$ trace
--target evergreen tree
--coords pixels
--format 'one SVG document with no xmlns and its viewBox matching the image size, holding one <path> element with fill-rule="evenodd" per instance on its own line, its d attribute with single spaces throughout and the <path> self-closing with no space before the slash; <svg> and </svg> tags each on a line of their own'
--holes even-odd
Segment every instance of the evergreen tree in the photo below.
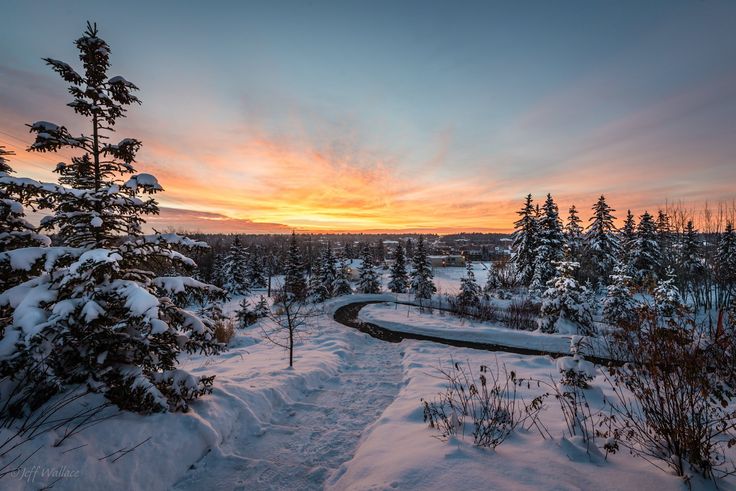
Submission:
<svg viewBox="0 0 736 491">
<path fill-rule="evenodd" d="M 618 264 L 614 269 L 614 273 L 611 277 L 611 281 L 607 289 L 607 295 L 603 302 L 603 309 L 602 314 L 605 321 L 614 326 L 634 326 L 638 320 L 637 310 L 638 304 L 634 297 L 634 291 L 633 278 L 626 274 L 627 268 L 622 264 Z"/>
<path fill-rule="evenodd" d="M 716 254 L 715 261 L 716 279 L 718 283 L 720 291 L 719 306 L 726 306 L 734 296 L 734 290 L 736 287 L 736 233 L 732 222 L 728 222 L 723 233 L 720 238 Z"/>
<path fill-rule="evenodd" d="M 70 385 L 83 384 L 91 391 L 100 392 L 121 408 L 144 412 L 186 409 L 190 400 L 210 391 L 214 377 L 197 377 L 176 366 L 180 352 L 212 354 L 225 348 L 214 339 L 213 323 L 177 306 L 171 299 L 183 289 L 202 289 L 202 284 L 191 278 L 158 276 L 147 267 L 154 263 L 164 270 L 186 269 L 196 265 L 182 253 L 207 245 L 171 234 L 141 235 L 143 216 L 159 213 L 153 194 L 163 189 L 151 174 L 135 174 L 133 163 L 141 142 L 127 137 L 116 144 L 105 143 L 128 105 L 141 102 L 132 94 L 138 88 L 120 76 L 108 78 L 110 48 L 98 35 L 96 26 L 88 24 L 84 35 L 76 41 L 84 71 L 82 76 L 66 63 L 51 59 L 44 60 L 69 83 L 73 101 L 68 105 L 90 124 L 92 136 L 72 136 L 65 127 L 43 121 L 29 125 L 36 138 L 29 151 L 52 152 L 65 148 L 84 154 L 57 166 L 60 186 L 44 186 L 49 202 L 55 206 L 54 215 L 41 225 L 58 230 L 66 261 L 47 264 L 45 273 L 1 293 L 0 304 L 9 310 L 9 321 L 5 327 L 5 340 L 15 339 L 14 351 L 0 356 L 0 374 L 8 385 L 3 406 L 13 413 L 35 408 Z M 209 295 L 225 295 L 222 291 L 206 285 Z M 32 320 L 27 315 L 29 310 L 34 312 Z"/>
<path fill-rule="evenodd" d="M 521 217 L 514 223 L 515 231 L 512 236 L 513 240 L 512 245 L 512 260 L 523 284 L 528 285 L 531 283 L 534 275 L 534 270 L 537 242 L 537 233 L 538 229 L 536 217 L 536 212 L 533 203 L 531 193 L 526 197 L 524 205 L 521 210 L 516 213 Z"/>
<path fill-rule="evenodd" d="M 674 266 L 676 254 L 673 247 L 674 243 L 674 236 L 671 225 L 669 215 L 664 211 L 659 209 L 656 225 L 656 239 L 658 244 L 658 248 L 660 252 L 660 259 L 659 266 L 656 272 L 660 276 Z"/>
<path fill-rule="evenodd" d="M 304 271 L 304 263 L 300 251 L 294 231 L 291 238 L 285 267 L 284 292 L 298 299 L 305 299 L 307 295 L 307 286 Z"/>
<path fill-rule="evenodd" d="M 39 182 L 30 189 L 9 175 L 14 172 L 10 165 L 7 157 L 14 154 L 0 145 L 0 252 L 27 247 L 47 247 L 52 243 L 47 236 L 37 233 L 36 228 L 25 219 L 24 206 L 32 205 L 33 201 L 38 195 Z"/>
<path fill-rule="evenodd" d="M 233 295 L 247 295 L 250 291 L 250 283 L 248 277 L 248 264 L 249 260 L 247 252 L 241 243 L 239 237 L 236 236 L 225 257 L 221 265 L 220 274 L 222 278 L 222 284 L 224 289 Z"/>
<path fill-rule="evenodd" d="M 706 272 L 702 256 L 698 231 L 695 228 L 692 220 L 688 220 L 682 242 L 680 250 L 678 267 L 680 271 L 679 279 L 681 278 L 682 291 L 692 291 L 695 297 L 695 288 L 704 278 Z"/>
<path fill-rule="evenodd" d="M 656 272 L 659 268 L 661 264 L 661 257 L 657 235 L 656 225 L 651 215 L 646 211 L 640 218 L 639 224 L 637 225 L 636 238 L 630 252 L 631 256 L 631 269 L 638 284 L 647 284 L 656 280 L 657 276 Z"/>
<path fill-rule="evenodd" d="M 370 247 L 365 245 L 361 254 L 362 263 L 359 269 L 359 278 L 357 288 L 358 293 L 375 294 L 380 293 L 381 289 L 380 279 L 378 273 L 376 272 Z"/>
<path fill-rule="evenodd" d="M 531 288 L 534 290 L 543 291 L 546 284 L 556 273 L 555 263 L 562 259 L 565 242 L 557 206 L 549 193 L 542 208 L 542 212 L 537 222 L 537 236 L 534 260 L 534 272 Z"/>
<path fill-rule="evenodd" d="M 337 256 L 337 264 L 336 277 L 333 286 L 334 296 L 350 295 L 353 292 L 349 276 L 349 262 L 343 251 L 340 251 Z"/>
<path fill-rule="evenodd" d="M 462 313 L 470 313 L 480 305 L 482 295 L 482 291 L 475 278 L 472 262 L 468 261 L 466 264 L 466 275 L 461 280 L 460 291 L 457 298 L 458 307 Z"/>
<path fill-rule="evenodd" d="M 248 283 L 251 288 L 266 288 L 268 281 L 262 251 L 260 248 L 255 248 L 255 250 L 248 255 L 247 272 Z"/>
<path fill-rule="evenodd" d="M 621 249 L 619 269 L 618 274 L 629 274 L 630 272 L 629 267 L 633 264 L 632 251 L 636 242 L 636 224 L 634 216 L 629 209 L 627 211 L 627 215 L 623 226 L 620 232 L 620 241 Z"/>
<path fill-rule="evenodd" d="M 678 326 L 682 319 L 690 315 L 690 309 L 684 301 L 679 290 L 676 286 L 674 272 L 668 269 L 666 279 L 659 281 L 653 291 L 654 303 L 658 320 L 661 324 L 665 326 L 674 324 Z"/>
<path fill-rule="evenodd" d="M 331 298 L 335 295 L 335 284 L 338 276 L 337 267 L 337 261 L 329 242 L 321 257 L 321 272 L 320 276 L 321 288 L 321 294 L 324 300 Z"/>
<path fill-rule="evenodd" d="M 542 305 L 540 313 L 540 331 L 548 333 L 556 333 L 589 335 L 593 333 L 593 328 L 591 308 L 587 300 L 587 290 L 579 284 L 574 277 L 575 269 L 579 267 L 578 263 L 566 260 L 557 262 L 557 272 L 555 277 L 548 281 L 547 289 L 542 296 Z"/>
<path fill-rule="evenodd" d="M 406 257 L 401 243 L 400 241 L 396 248 L 394 262 L 390 271 L 390 280 L 388 284 L 388 287 L 391 292 L 398 293 L 405 293 L 409 286 L 409 279 L 406 267 Z"/>
<path fill-rule="evenodd" d="M 436 287 L 433 281 L 433 274 L 426 250 L 423 237 L 419 236 L 412 261 L 413 269 L 411 273 L 410 292 L 414 294 L 416 299 L 431 299 L 433 294 L 437 291 Z"/>
<path fill-rule="evenodd" d="M 580 225 L 582 221 L 578 215 L 578 212 L 574 204 L 569 209 L 568 219 L 564 228 L 564 232 L 565 242 L 570 253 L 570 257 L 575 261 L 580 261 L 582 253 L 583 241 L 583 227 Z"/>
<path fill-rule="evenodd" d="M 250 304 L 247 298 L 243 298 L 240 302 L 238 308 L 236 312 L 236 318 L 238 322 L 238 326 L 242 329 L 247 327 L 253 324 L 257 319 L 254 311 L 250 308 Z"/>
<path fill-rule="evenodd" d="M 270 312 L 270 308 L 266 299 L 263 295 L 260 295 L 259 300 L 254 307 L 253 311 L 257 319 L 264 318 L 268 316 Z"/>
<path fill-rule="evenodd" d="M 590 258 L 595 276 L 600 282 L 607 282 L 620 252 L 620 247 L 614 223 L 615 218 L 612 214 L 614 210 L 607 204 L 603 195 L 601 195 L 597 202 L 592 207 L 593 215 L 590 219 L 591 222 L 586 231 L 585 239 L 587 248 L 590 254 Z"/>
</svg>

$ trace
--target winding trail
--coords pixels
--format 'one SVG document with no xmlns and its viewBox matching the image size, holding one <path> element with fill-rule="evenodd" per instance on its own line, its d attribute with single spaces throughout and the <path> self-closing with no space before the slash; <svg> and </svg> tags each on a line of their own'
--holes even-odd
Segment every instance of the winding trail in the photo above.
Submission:
<svg viewBox="0 0 736 491">
<path fill-rule="evenodd" d="M 384 300 L 361 301 L 345 305 L 337 309 L 334 314 L 334 320 L 343 325 L 357 329 L 375 338 L 392 343 L 398 343 L 405 339 L 429 341 L 456 347 L 468 348 L 489 351 L 496 351 L 526 355 L 558 357 L 563 356 L 569 356 L 569 353 L 560 353 L 528 348 L 487 343 L 459 340 L 415 333 L 394 331 L 369 322 L 362 321 L 358 317 L 360 310 L 367 305 L 378 303 L 390 303 Z M 594 363 L 603 365 L 612 364 L 620 364 L 620 361 L 586 354 L 586 359 Z M 403 302 L 389 302 L 405 305 L 415 305 Z"/>
<path fill-rule="evenodd" d="M 326 480 L 346 461 L 353 457 L 362 432 L 375 422 L 397 395 L 402 381 L 401 349 L 398 345 L 367 337 L 360 345 L 356 346 L 351 357 L 334 377 L 327 380 L 316 390 L 306 392 L 304 398 L 286 406 L 273 414 L 263 433 L 254 438 L 243 425 L 237 424 L 229 436 L 219 448 L 201 459 L 173 489 L 180 490 L 305 490 L 322 489 Z"/>
</svg>

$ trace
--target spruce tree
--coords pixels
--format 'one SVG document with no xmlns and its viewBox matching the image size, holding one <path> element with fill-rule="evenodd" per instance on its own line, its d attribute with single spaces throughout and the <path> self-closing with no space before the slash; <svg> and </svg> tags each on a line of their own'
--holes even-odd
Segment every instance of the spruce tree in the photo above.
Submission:
<svg viewBox="0 0 736 491">
<path fill-rule="evenodd" d="M 562 259 L 565 242 L 561 222 L 559 218 L 558 208 L 550 194 L 548 194 L 536 225 L 537 232 L 536 247 L 534 253 L 534 273 L 531 288 L 538 291 L 543 291 L 547 282 L 556 274 L 555 264 Z"/>
<path fill-rule="evenodd" d="M 574 276 L 575 270 L 579 267 L 578 263 L 569 260 L 569 255 L 565 259 L 556 263 L 557 271 L 555 277 L 548 281 L 547 288 L 542 296 L 542 304 L 540 314 L 540 331 L 547 333 L 557 333 L 589 335 L 593 333 L 593 322 L 591 308 L 588 302 L 588 291 L 578 283 Z"/>
<path fill-rule="evenodd" d="M 427 299 L 431 299 L 433 294 L 437 291 L 436 287 L 433 281 L 433 274 L 424 242 L 423 236 L 420 236 L 417 242 L 412 260 L 413 269 L 410 276 L 410 292 L 414 294 L 415 298 L 420 300 Z"/>
<path fill-rule="evenodd" d="M 621 249 L 619 260 L 619 270 L 618 274 L 631 273 L 630 269 L 629 269 L 633 262 L 632 252 L 636 242 L 636 224 L 634 216 L 629 209 L 627 211 L 627 215 L 620 233 L 620 241 Z"/>
<path fill-rule="evenodd" d="M 698 232 L 695 228 L 692 220 L 688 220 L 685 231 L 683 236 L 678 259 L 679 278 L 682 291 L 686 292 L 691 291 L 697 303 L 700 300 L 696 293 L 696 287 L 704 278 L 706 272 L 701 251 L 699 236 Z"/>
<path fill-rule="evenodd" d="M 614 222 L 615 216 L 611 213 L 615 211 L 606 203 L 605 198 L 602 194 L 592 208 L 593 212 L 585 237 L 586 246 L 589 252 L 594 275 L 600 283 L 607 283 L 620 251 L 620 247 Z"/>
<path fill-rule="evenodd" d="M 736 233 L 732 222 L 728 222 L 719 240 L 715 260 L 715 272 L 716 280 L 719 286 L 719 307 L 723 307 L 728 306 L 732 298 L 736 296 L 736 255 Z"/>
<path fill-rule="evenodd" d="M 660 209 L 658 213 L 656 224 L 656 239 L 658 244 L 658 248 L 660 252 L 660 262 L 656 273 L 661 276 L 669 269 L 674 267 L 676 255 L 674 249 L 674 234 L 671 225 L 669 216 L 665 211 Z"/>
<path fill-rule="evenodd" d="M 389 290 L 394 293 L 405 293 L 409 285 L 409 279 L 406 267 L 406 259 L 403 246 L 400 241 L 396 248 L 394 262 L 390 271 L 390 280 L 388 284 Z"/>
<path fill-rule="evenodd" d="M 336 277 L 333 286 L 334 296 L 350 295 L 353 292 L 349 275 L 349 262 L 344 251 L 339 251 L 337 255 L 337 262 Z"/>
<path fill-rule="evenodd" d="M 574 204 L 569 209 L 568 218 L 564 228 L 564 232 L 565 242 L 570 253 L 570 257 L 575 261 L 580 261 L 582 255 L 583 239 L 583 227 L 580 225 L 582 221 L 578 215 L 578 212 Z"/>
<path fill-rule="evenodd" d="M 290 242 L 285 269 L 285 275 L 283 288 L 285 293 L 299 299 L 305 299 L 307 295 L 307 287 L 304 270 L 304 264 L 295 233 L 293 231 Z"/>
<path fill-rule="evenodd" d="M 263 256 L 261 248 L 257 247 L 248 255 L 247 270 L 247 277 L 250 288 L 266 288 L 268 281 Z"/>
<path fill-rule="evenodd" d="M 653 284 L 657 277 L 657 272 L 661 265 L 661 255 L 657 238 L 657 232 L 656 225 L 653 218 L 646 210 L 640 217 L 639 225 L 637 225 L 636 236 L 634 243 L 631 249 L 631 261 L 630 266 L 636 280 L 641 285 Z"/>
<path fill-rule="evenodd" d="M 207 246 L 174 234 L 142 235 L 143 216 L 159 213 L 153 194 L 163 189 L 151 174 L 136 174 L 133 165 L 141 142 L 130 137 L 108 144 L 117 120 L 125 115 L 127 105 L 141 103 L 133 94 L 137 87 L 120 76 L 108 78 L 110 48 L 98 35 L 96 26 L 88 23 L 85 33 L 75 42 L 84 71 L 81 75 L 68 64 L 48 58 L 44 60 L 69 84 L 73 101 L 68 105 L 90 125 L 91 135 L 72 136 L 65 126 L 41 121 L 29 125 L 36 138 L 29 151 L 50 152 L 66 149 L 83 153 L 56 167 L 61 185 L 45 188 L 55 213 L 41 224 L 57 231 L 67 260 L 47 265 L 46 272 L 0 294 L 0 305 L 10 310 L 10 319 L 5 328 L 5 339 L 15 339 L 14 351 L 0 360 L 0 370 L 8 385 L 16 384 L 2 406 L 13 413 L 34 408 L 70 385 L 84 384 L 88 390 L 102 393 L 120 408 L 144 412 L 186 409 L 191 400 L 210 391 L 214 377 L 195 376 L 176 366 L 180 352 L 212 354 L 225 348 L 214 339 L 212 322 L 178 306 L 171 300 L 182 288 L 201 289 L 202 284 L 188 277 L 162 278 L 148 269 L 154 263 L 164 270 L 192 269 L 194 262 L 182 253 Z M 209 296 L 219 296 L 223 291 L 207 286 Z M 31 320 L 27 315 L 29 309 L 35 313 Z"/>
<path fill-rule="evenodd" d="M 367 245 L 365 245 L 362 250 L 361 257 L 362 262 L 359 269 L 359 278 L 357 288 L 358 293 L 373 294 L 380 293 L 381 289 L 380 278 L 375 268 L 371 248 Z"/>
<path fill-rule="evenodd" d="M 531 283 L 534 275 L 534 270 L 537 242 L 537 233 L 538 229 L 535 210 L 531 194 L 525 198 L 525 202 L 521 210 L 516 213 L 521 217 L 514 224 L 515 230 L 512 236 L 513 240 L 512 245 L 512 260 L 523 284 L 528 285 Z"/>
<path fill-rule="evenodd" d="M 457 297 L 457 301 L 458 307 L 461 313 L 471 313 L 480 305 L 482 294 L 481 288 L 477 282 L 474 274 L 472 262 L 468 261 L 466 264 L 466 275 L 461 280 L 460 291 Z"/>
<path fill-rule="evenodd" d="M 328 242 L 327 246 L 323 252 L 320 259 L 320 270 L 319 279 L 320 289 L 318 295 L 321 302 L 335 296 L 335 284 L 338 276 L 337 267 L 337 260 L 332 250 L 331 244 Z"/>
<path fill-rule="evenodd" d="M 611 325 L 629 327 L 635 326 L 638 319 L 637 309 L 638 305 L 634 297 L 635 291 L 632 277 L 627 274 L 627 267 L 620 263 L 614 267 L 614 272 L 611 276 L 611 281 L 607 288 L 607 293 L 603 303 L 602 315 L 604 320 Z"/>
<path fill-rule="evenodd" d="M 247 295 L 250 291 L 250 285 L 248 271 L 248 266 L 249 260 L 248 253 L 240 241 L 239 237 L 236 236 L 227 253 L 221 265 L 220 274 L 222 278 L 222 287 L 232 295 Z"/>
</svg>

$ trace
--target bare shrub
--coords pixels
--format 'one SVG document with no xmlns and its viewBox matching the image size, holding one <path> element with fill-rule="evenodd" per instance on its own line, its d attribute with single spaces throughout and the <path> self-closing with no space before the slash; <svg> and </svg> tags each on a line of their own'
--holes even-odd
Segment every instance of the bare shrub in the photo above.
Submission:
<svg viewBox="0 0 736 491">
<path fill-rule="evenodd" d="M 732 353 L 732 341 L 697 325 L 690 319 L 682 318 L 678 323 L 672 319 L 662 322 L 653 309 L 642 309 L 638 326 L 621 328 L 614 336 L 612 351 L 627 362 L 621 366 L 611 366 L 607 377 L 614 396 L 607 403 L 611 412 L 607 436 L 631 452 L 663 470 L 669 469 L 686 479 L 691 471 L 713 481 L 735 473 L 734 463 L 726 455 L 726 450 L 736 444 L 736 416 L 734 394 L 733 365 L 724 366 Z"/>
<path fill-rule="evenodd" d="M 535 330 L 537 327 L 537 322 L 540 312 L 540 305 L 534 302 L 529 297 L 525 297 L 520 299 L 514 299 L 505 310 L 502 319 L 509 328 L 521 330 Z"/>
<path fill-rule="evenodd" d="M 464 365 L 454 361 L 450 369 L 438 368 L 441 377 L 447 381 L 446 391 L 439 394 L 433 402 L 422 399 L 424 410 L 424 419 L 430 427 L 437 430 L 442 440 L 458 434 L 464 435 L 466 419 L 472 421 L 473 442 L 477 446 L 494 448 L 503 443 L 514 430 L 523 420 L 521 405 L 517 398 L 515 373 L 497 365 L 495 372 L 484 365 L 480 365 L 480 372 L 477 379 L 469 364 Z"/>
</svg>

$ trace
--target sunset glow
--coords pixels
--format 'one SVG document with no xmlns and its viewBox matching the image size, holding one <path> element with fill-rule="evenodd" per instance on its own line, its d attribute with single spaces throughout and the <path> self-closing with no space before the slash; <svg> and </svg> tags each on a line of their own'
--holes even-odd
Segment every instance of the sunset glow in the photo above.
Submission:
<svg viewBox="0 0 736 491">
<path fill-rule="evenodd" d="M 11 6 L 13 21 L 0 35 L 0 45 L 21 45 L 22 49 L 0 52 L 0 142 L 18 152 L 12 163 L 22 175 L 55 181 L 52 169 L 61 156 L 30 154 L 23 150 L 31 141 L 23 124 L 44 119 L 82 131 L 75 116 L 58 102 L 67 99 L 63 83 L 41 63 L 42 55 L 75 62 L 72 40 L 88 16 L 96 19 L 113 48 L 113 67 L 141 87 L 142 106 L 133 108 L 118 129 L 119 137 L 133 136 L 145 142 L 136 168 L 156 175 L 164 187 L 161 217 L 151 220 L 151 226 L 229 232 L 348 231 L 509 231 L 524 194 L 553 194 L 563 209 L 575 202 L 585 215 L 598 194 L 605 193 L 616 209 L 641 211 L 680 199 L 695 208 L 705 201 L 733 200 L 736 177 L 736 71 L 721 62 L 736 55 L 736 35 L 732 28 L 734 5 L 716 3 L 656 2 L 636 6 L 636 20 L 616 4 L 604 4 L 594 12 L 581 7 L 576 16 L 545 26 L 541 21 L 556 12 L 542 3 L 535 12 L 481 5 L 460 11 L 428 10 L 407 3 L 386 20 L 359 4 L 316 12 L 292 3 L 297 14 L 282 20 L 277 8 L 266 4 L 243 6 L 242 15 L 221 16 L 194 6 L 179 12 L 179 23 L 165 23 L 165 6 L 146 4 L 133 39 L 124 29 L 125 8 L 90 3 L 69 8 L 48 3 L 41 14 L 22 2 Z M 540 27 L 533 37 L 518 40 L 514 33 L 518 26 Z M 203 36 L 204 27 L 217 24 L 218 35 Z M 40 29 L 31 31 L 24 26 L 33 15 Z M 419 14 L 423 22 L 408 22 Z"/>
</svg>

